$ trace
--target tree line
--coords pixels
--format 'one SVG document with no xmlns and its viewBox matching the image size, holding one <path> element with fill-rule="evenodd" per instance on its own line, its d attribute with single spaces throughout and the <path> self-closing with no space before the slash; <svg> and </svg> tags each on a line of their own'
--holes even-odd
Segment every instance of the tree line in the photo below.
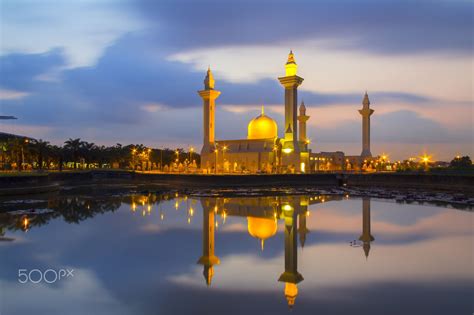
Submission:
<svg viewBox="0 0 474 315">
<path fill-rule="evenodd" d="M 100 168 L 113 168 L 143 170 L 159 170 L 166 166 L 170 168 L 173 164 L 178 165 L 190 165 L 194 162 L 196 166 L 200 163 L 200 156 L 191 149 L 185 151 L 182 147 L 174 150 L 168 148 L 160 149 L 147 147 L 142 144 L 135 144 L 123 145 L 119 143 L 111 146 L 98 145 L 92 142 L 83 141 L 79 138 L 66 140 L 62 146 L 54 145 L 47 141 L 21 137 L 2 139 L 0 143 L 0 169 L 5 170 L 54 170 Z"/>
</svg>

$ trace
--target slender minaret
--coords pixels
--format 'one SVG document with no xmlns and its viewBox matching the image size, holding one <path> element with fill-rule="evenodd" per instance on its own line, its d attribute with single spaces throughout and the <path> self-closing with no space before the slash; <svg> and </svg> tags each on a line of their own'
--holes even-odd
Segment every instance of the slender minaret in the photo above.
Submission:
<svg viewBox="0 0 474 315">
<path fill-rule="evenodd" d="M 302 197 L 300 201 L 300 209 L 298 217 L 298 231 L 300 244 L 302 248 L 304 247 L 306 239 L 306 235 L 310 232 L 308 228 L 307 227 L 307 216 L 309 215 L 308 208 L 309 201 L 307 197 Z"/>
<path fill-rule="evenodd" d="M 213 266 L 220 263 L 219 258 L 215 254 L 215 244 L 214 240 L 215 224 L 215 214 L 214 210 L 211 205 L 210 200 L 206 199 L 207 200 L 201 200 L 203 211 L 203 252 L 197 263 L 203 265 L 203 275 L 205 279 L 207 285 L 210 286 L 214 272 L 214 268 Z"/>
<path fill-rule="evenodd" d="M 363 107 L 359 112 L 362 116 L 362 150 L 361 157 L 372 157 L 372 155 L 370 149 L 370 116 L 373 114 L 374 110 L 369 107 L 370 103 L 369 98 L 367 92 L 366 92 L 362 103 Z"/>
<path fill-rule="evenodd" d="M 203 145 L 201 153 L 205 155 L 212 152 L 212 149 L 214 145 L 215 125 L 215 100 L 220 96 L 220 91 L 215 90 L 214 87 L 215 82 L 210 68 L 208 68 L 206 76 L 204 80 L 204 90 L 198 91 L 198 93 L 203 100 Z"/>
<path fill-rule="evenodd" d="M 299 114 L 298 118 L 299 124 L 299 140 L 303 145 L 306 149 L 308 145 L 307 141 L 306 124 L 306 123 L 309 119 L 311 117 L 306 115 L 306 108 L 304 104 L 304 102 L 302 102 L 299 108 Z"/>
<path fill-rule="evenodd" d="M 370 250 L 371 242 L 374 241 L 374 237 L 371 234 L 371 225 L 370 202 L 370 198 L 363 198 L 362 201 L 363 219 L 363 223 L 362 234 L 359 238 L 359 240 L 363 242 L 363 248 L 365 255 L 366 258 L 368 258 Z"/>
<path fill-rule="evenodd" d="M 304 280 L 302 275 L 297 270 L 297 211 L 287 204 L 282 207 L 282 210 L 285 222 L 285 270 L 279 277 L 278 281 L 285 282 L 285 294 L 289 307 L 293 307 L 297 293 L 298 293 L 297 286 L 298 283 Z"/>
<path fill-rule="evenodd" d="M 290 51 L 285 68 L 286 76 L 278 78 L 278 79 L 285 89 L 285 134 L 283 146 L 283 152 L 287 153 L 286 155 L 286 165 L 291 164 L 299 164 L 299 153 L 300 151 L 298 143 L 297 120 L 297 88 L 303 82 L 303 78 L 297 76 L 297 66 L 292 51 Z"/>
</svg>

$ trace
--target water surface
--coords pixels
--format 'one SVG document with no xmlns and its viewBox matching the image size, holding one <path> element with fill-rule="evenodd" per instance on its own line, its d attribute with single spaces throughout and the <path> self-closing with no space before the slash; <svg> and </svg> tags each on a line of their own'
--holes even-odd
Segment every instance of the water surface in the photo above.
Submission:
<svg viewBox="0 0 474 315">
<path fill-rule="evenodd" d="M 1 203 L 1 207 L 16 211 L 0 215 L 1 236 L 0 247 L 0 314 L 287 314 L 291 311 L 295 314 L 473 314 L 472 212 L 427 205 L 401 204 L 389 200 L 323 195 L 291 195 L 248 197 L 204 197 L 177 195 L 134 194 L 118 196 L 59 196 L 35 200 L 19 200 Z M 74 269 L 74 276 L 49 283 L 19 283 L 18 269 L 46 270 Z"/>
</svg>

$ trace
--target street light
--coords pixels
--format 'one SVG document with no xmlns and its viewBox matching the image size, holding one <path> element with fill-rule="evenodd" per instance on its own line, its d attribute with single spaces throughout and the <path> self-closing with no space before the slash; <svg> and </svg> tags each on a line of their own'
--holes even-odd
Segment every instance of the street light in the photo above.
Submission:
<svg viewBox="0 0 474 315">
<path fill-rule="evenodd" d="M 222 149 L 223 155 L 222 160 L 223 158 L 223 172 L 225 171 L 224 167 L 225 161 L 225 153 L 227 149 L 227 147 L 225 144 L 224 147 Z"/>
<path fill-rule="evenodd" d="M 217 145 L 214 152 L 215 152 L 215 174 L 217 174 L 217 166 L 218 156 L 218 152 Z"/>
<path fill-rule="evenodd" d="M 192 153 L 194 152 L 194 148 L 192 147 L 190 147 L 189 152 L 189 158 L 190 164 L 192 161 Z"/>
</svg>

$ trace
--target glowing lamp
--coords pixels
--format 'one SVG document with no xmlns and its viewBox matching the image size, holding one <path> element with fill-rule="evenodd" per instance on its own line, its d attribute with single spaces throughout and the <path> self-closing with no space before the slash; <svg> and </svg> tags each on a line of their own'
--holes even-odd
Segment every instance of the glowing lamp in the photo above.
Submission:
<svg viewBox="0 0 474 315">
<path fill-rule="evenodd" d="M 291 153 L 293 150 L 290 148 L 284 148 L 282 151 L 287 154 Z"/>
</svg>

